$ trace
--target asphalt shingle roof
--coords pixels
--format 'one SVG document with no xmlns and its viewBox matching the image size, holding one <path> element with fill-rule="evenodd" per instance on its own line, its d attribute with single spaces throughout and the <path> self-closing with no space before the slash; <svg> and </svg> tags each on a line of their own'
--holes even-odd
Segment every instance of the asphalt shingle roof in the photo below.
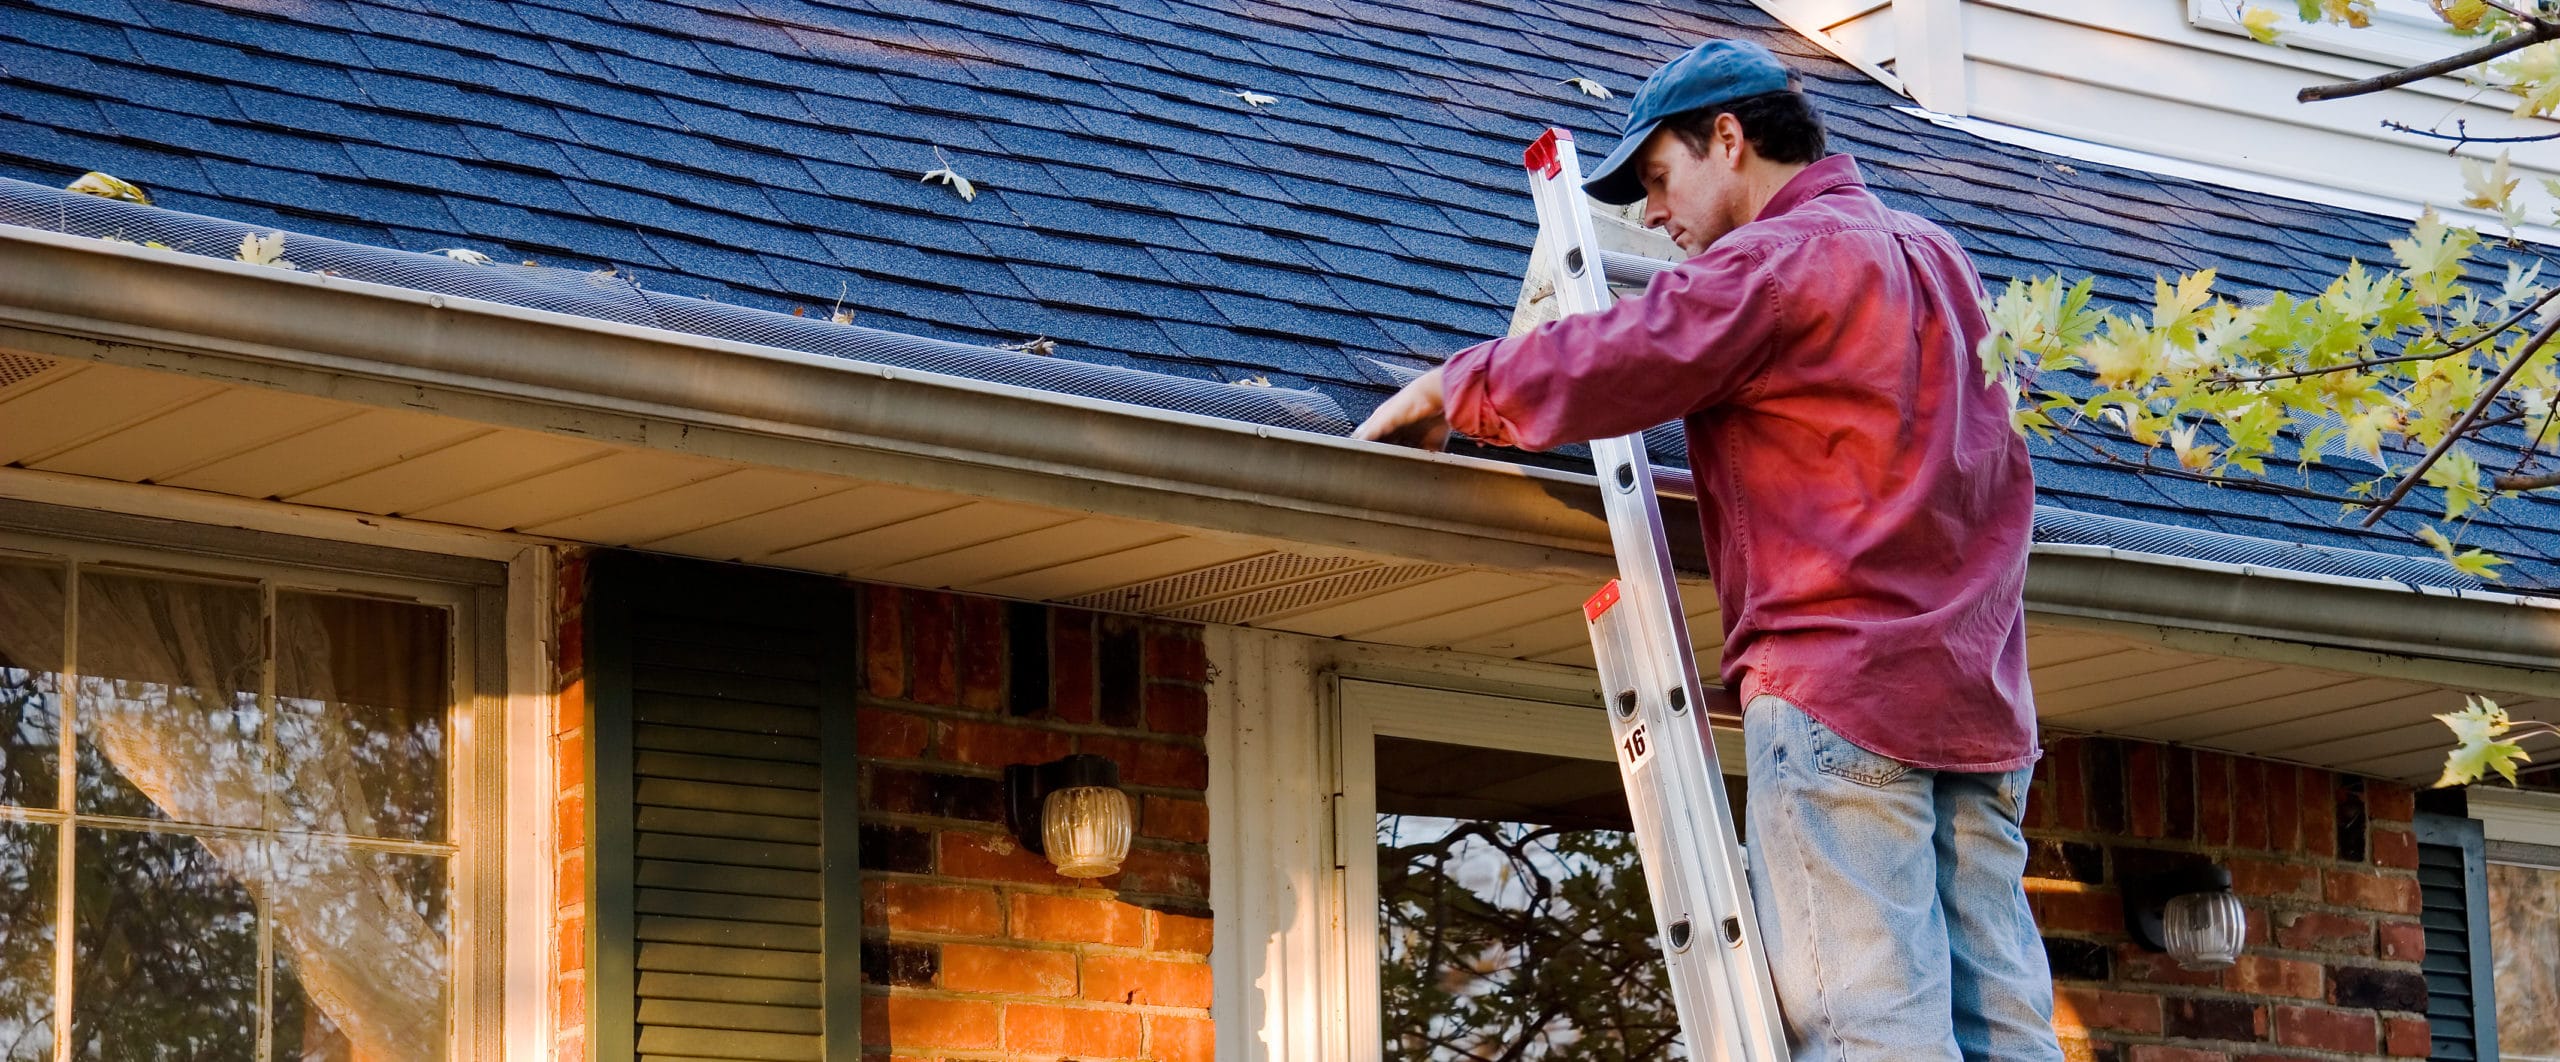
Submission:
<svg viewBox="0 0 2560 1062">
<path fill-rule="evenodd" d="M 652 289 L 783 311 L 846 302 L 870 326 L 977 344 L 1050 336 L 1062 357 L 1231 381 L 1255 377 L 1326 392 L 1354 411 L 1370 407 L 1407 372 L 1505 328 L 1534 229 L 1518 152 L 1545 125 L 1573 127 L 1585 151 L 1608 150 L 1625 102 L 1592 100 L 1559 80 L 1582 75 L 1627 94 L 1657 65 L 1708 35 L 1760 40 L 1805 75 L 1839 148 L 1858 156 L 1877 195 L 1954 231 L 1992 282 L 2056 272 L 2093 275 L 2108 300 L 2146 301 L 2154 276 L 2216 265 L 2233 293 L 2317 287 L 2353 258 L 2384 262 L 2400 222 L 1990 144 L 1893 109 L 1906 102 L 1739 0 L 1092 0 L 439 0 L 431 12 L 354 0 L 258 4 L 209 0 L 0 0 L 0 175 L 57 185 L 94 168 L 146 186 L 161 206 L 413 251 L 461 245 L 552 265 L 621 268 Z M 2138 475 L 2081 450 L 2037 445 L 2044 500 L 2066 508 L 2305 542 L 2423 555 L 2398 516 L 2391 535 L 2341 525 L 2328 504 Z M 2509 498 L 2469 536 L 2514 558 L 2509 584 L 2560 589 L 2560 500 Z M 947 161 L 980 189 L 973 203 L 917 177 Z M 2315 468 L 2321 486 L 2345 484 L 2348 473 Z M 1255 108 L 1237 90 L 1278 98 Z"/>
</svg>

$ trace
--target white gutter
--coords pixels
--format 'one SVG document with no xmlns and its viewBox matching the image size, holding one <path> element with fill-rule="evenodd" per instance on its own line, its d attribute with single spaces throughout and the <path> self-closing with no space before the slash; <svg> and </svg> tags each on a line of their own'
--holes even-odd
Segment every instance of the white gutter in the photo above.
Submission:
<svg viewBox="0 0 2560 1062">
<path fill-rule="evenodd" d="M 0 226 L 0 345 L 57 356 L 119 363 L 644 447 L 1475 568 L 1597 579 L 1614 573 L 1594 477 L 1253 425 L 36 230 Z M 2512 594 L 2448 590 L 2076 546 L 2038 546 L 2028 591 L 2031 610 L 2428 656 L 2547 667 L 2560 658 L 2560 605 Z M 1666 522 L 1696 569 L 1694 485 L 1666 481 Z"/>
</svg>

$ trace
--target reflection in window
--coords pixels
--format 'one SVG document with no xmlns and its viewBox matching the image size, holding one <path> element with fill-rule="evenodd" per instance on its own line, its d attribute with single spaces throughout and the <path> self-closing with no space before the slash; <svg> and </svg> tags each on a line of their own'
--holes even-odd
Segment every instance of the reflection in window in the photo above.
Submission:
<svg viewBox="0 0 2560 1062">
<path fill-rule="evenodd" d="M 0 867 L 0 1061 L 55 1058 L 57 1038 L 79 1059 L 299 1060 L 430 1059 L 447 1055 L 451 971 L 449 790 L 452 627 L 445 610 L 409 603 L 70 565 L 0 561 L 0 795 Z"/>
<path fill-rule="evenodd" d="M 1656 1060 L 1686 1058 L 1615 764 L 1383 737 L 1377 740 L 1377 842 L 1384 1056 L 1390 1060 L 1493 1059 Z"/>
<path fill-rule="evenodd" d="M 2560 851 L 2553 851 L 2552 866 L 2510 865 L 2493 861 L 2486 866 L 2490 934 L 2500 1056 L 2510 1062 L 2560 1062 Z"/>
</svg>

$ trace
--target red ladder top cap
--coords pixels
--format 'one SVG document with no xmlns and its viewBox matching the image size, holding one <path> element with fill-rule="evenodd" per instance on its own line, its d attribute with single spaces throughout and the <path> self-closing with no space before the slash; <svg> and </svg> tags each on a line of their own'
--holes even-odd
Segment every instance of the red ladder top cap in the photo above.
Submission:
<svg viewBox="0 0 2560 1062">
<path fill-rule="evenodd" d="M 1542 176 L 1552 178 L 1561 172 L 1559 145 L 1572 143 L 1573 139 L 1571 132 L 1558 127 L 1549 127 L 1545 133 L 1528 147 L 1524 154 L 1524 163 L 1527 169 Z"/>
</svg>

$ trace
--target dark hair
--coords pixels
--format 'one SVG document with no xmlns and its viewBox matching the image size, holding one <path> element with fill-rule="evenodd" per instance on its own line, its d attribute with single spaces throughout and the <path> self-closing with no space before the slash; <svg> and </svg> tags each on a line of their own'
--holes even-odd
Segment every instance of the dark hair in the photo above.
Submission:
<svg viewBox="0 0 2560 1062">
<path fill-rule="evenodd" d="M 1721 114 L 1732 113 L 1740 124 L 1747 139 L 1759 156 L 1778 163 L 1812 163 L 1828 155 L 1822 122 L 1803 93 L 1790 89 L 1747 97 L 1724 104 L 1680 113 L 1663 120 L 1662 127 L 1675 133 L 1694 152 L 1704 156 L 1712 142 L 1715 119 Z"/>
</svg>

